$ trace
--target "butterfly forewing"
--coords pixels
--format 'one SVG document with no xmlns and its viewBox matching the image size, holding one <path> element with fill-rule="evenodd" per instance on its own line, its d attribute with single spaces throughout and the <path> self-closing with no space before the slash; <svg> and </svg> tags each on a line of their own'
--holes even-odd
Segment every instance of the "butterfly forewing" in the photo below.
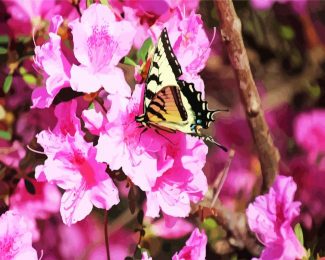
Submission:
<svg viewBox="0 0 325 260">
<path fill-rule="evenodd" d="M 144 110 L 145 112 L 151 100 L 157 92 L 158 93 L 163 87 L 170 86 L 177 86 L 177 78 L 182 75 L 182 71 L 180 66 L 170 44 L 166 28 L 162 32 L 153 55 L 149 71 L 146 82 L 146 92 L 144 106 Z"/>
</svg>

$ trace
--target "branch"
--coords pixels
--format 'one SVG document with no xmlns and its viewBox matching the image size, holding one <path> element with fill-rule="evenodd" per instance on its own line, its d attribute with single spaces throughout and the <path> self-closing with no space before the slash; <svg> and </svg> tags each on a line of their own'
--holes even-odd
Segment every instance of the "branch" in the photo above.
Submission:
<svg viewBox="0 0 325 260">
<path fill-rule="evenodd" d="M 242 102 L 250 128 L 254 138 L 261 166 L 263 178 L 263 185 L 262 189 L 265 193 L 271 185 L 272 185 L 278 170 L 278 162 L 280 158 L 277 148 L 275 147 L 267 125 L 261 105 L 260 98 L 251 72 L 248 58 L 241 33 L 241 22 L 235 11 L 232 0 L 217 0 L 216 4 L 218 11 L 221 24 L 221 34 L 223 42 L 227 50 L 229 58 L 235 73 Z"/>
<path fill-rule="evenodd" d="M 220 248 L 220 243 L 216 243 L 215 245 L 211 245 L 214 250 L 217 254 L 226 254 L 234 250 L 238 249 L 242 250 L 245 249 L 249 252 L 254 256 L 260 255 L 262 248 L 256 239 L 254 234 L 250 232 L 248 228 L 247 221 L 245 213 L 239 212 L 235 212 L 223 206 L 218 201 L 213 208 L 209 208 L 210 203 L 206 202 L 201 204 L 197 206 L 193 204 L 191 214 L 199 218 L 201 222 L 206 218 L 210 217 L 215 219 L 218 224 L 227 232 L 227 239 L 220 241 L 224 245 Z"/>
</svg>

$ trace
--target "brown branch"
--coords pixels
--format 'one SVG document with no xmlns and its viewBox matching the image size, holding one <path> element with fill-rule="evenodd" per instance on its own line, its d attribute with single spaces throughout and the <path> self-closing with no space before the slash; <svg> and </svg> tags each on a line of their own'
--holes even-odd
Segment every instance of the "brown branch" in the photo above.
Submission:
<svg viewBox="0 0 325 260">
<path fill-rule="evenodd" d="M 248 58 L 241 33 L 241 22 L 235 11 L 232 0 L 217 0 L 216 4 L 221 24 L 221 35 L 237 79 L 238 84 L 238 88 L 245 111 L 248 122 L 255 141 L 263 175 L 263 185 L 262 189 L 265 193 L 273 182 L 278 170 L 279 153 L 276 147 L 275 147 L 267 125 L 261 105 L 260 98 L 251 72 Z"/>
<path fill-rule="evenodd" d="M 202 222 L 206 218 L 214 218 L 219 225 L 227 232 L 227 239 L 219 240 L 216 244 L 211 246 L 217 254 L 224 254 L 229 253 L 238 249 L 242 250 L 245 249 L 249 252 L 254 256 L 258 256 L 261 252 L 262 248 L 258 242 L 254 234 L 250 232 L 248 228 L 247 221 L 245 213 L 241 212 L 235 212 L 225 207 L 220 203 L 216 203 L 215 207 L 211 208 L 209 207 L 210 203 L 206 201 L 197 206 L 198 205 L 192 205 L 192 209 L 191 214 L 196 217 Z M 221 248 L 219 242 L 222 242 L 223 246 Z"/>
</svg>

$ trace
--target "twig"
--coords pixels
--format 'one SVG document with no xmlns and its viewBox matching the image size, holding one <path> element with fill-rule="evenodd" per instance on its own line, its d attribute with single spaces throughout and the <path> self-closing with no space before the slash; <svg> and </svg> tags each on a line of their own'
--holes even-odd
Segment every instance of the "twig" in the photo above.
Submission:
<svg viewBox="0 0 325 260">
<path fill-rule="evenodd" d="M 215 190 L 215 194 L 213 199 L 211 203 L 211 208 L 213 208 L 214 207 L 216 203 L 221 190 L 227 177 L 232 160 L 235 154 L 235 152 L 232 148 L 229 152 L 229 158 L 224 168 L 219 175 L 214 184 Z"/>
<path fill-rule="evenodd" d="M 234 249 L 239 249 L 241 250 L 245 248 L 254 256 L 260 255 L 262 248 L 255 237 L 255 235 L 249 231 L 246 218 L 245 213 L 241 212 L 235 212 L 225 207 L 217 201 L 212 209 L 210 206 L 212 204 L 207 201 L 197 205 L 193 205 L 192 208 L 191 214 L 196 217 L 203 221 L 203 219 L 210 217 L 215 219 L 218 224 L 227 232 L 227 240 L 229 245 Z M 226 253 L 218 251 L 220 250 L 218 245 L 211 245 L 214 250 L 217 254 Z M 232 250 L 229 247 L 228 250 Z"/>
<path fill-rule="evenodd" d="M 104 230 L 105 242 L 106 250 L 107 260 L 110 260 L 110 252 L 109 248 L 108 233 L 108 210 L 105 210 L 105 212 L 104 219 L 105 217 L 104 224 Z"/>
<path fill-rule="evenodd" d="M 265 193 L 273 182 L 278 170 L 279 153 L 276 147 L 275 147 L 267 125 L 261 105 L 260 98 L 251 72 L 248 58 L 241 33 L 241 22 L 235 11 L 232 0 L 217 0 L 216 4 L 221 24 L 221 35 L 237 79 L 239 91 L 249 125 L 254 138 L 261 165 L 263 180 L 263 185 L 262 189 Z"/>
<path fill-rule="evenodd" d="M 254 234 L 250 232 L 247 226 L 247 222 L 245 213 L 234 212 L 224 207 L 219 203 L 216 204 L 215 211 L 216 213 L 214 217 L 218 224 L 220 224 L 223 228 L 227 230 L 228 234 L 233 237 L 229 241 L 231 245 L 241 249 L 246 248 L 252 255 L 256 256 L 260 254 L 262 248 L 256 239 Z"/>
</svg>

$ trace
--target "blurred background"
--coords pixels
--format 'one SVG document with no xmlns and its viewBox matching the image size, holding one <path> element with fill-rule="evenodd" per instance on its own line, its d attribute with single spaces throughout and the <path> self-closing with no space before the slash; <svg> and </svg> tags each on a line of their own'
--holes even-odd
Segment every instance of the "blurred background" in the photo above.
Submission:
<svg viewBox="0 0 325 260">
<path fill-rule="evenodd" d="M 252 72 L 261 97 L 263 109 L 273 137 L 281 155 L 280 174 L 293 177 L 298 186 L 295 199 L 302 202 L 300 220 L 304 234 L 306 248 L 310 248 L 313 255 L 325 255 L 325 159 L 325 42 L 325 1 L 319 0 L 249 0 L 234 1 L 237 13 L 242 22 L 242 31 L 250 62 Z M 0 0 L 0 213 L 6 211 L 11 200 L 34 200 L 28 189 L 28 182 L 23 185 L 22 176 L 33 176 L 35 166 L 41 163 L 46 157 L 27 150 L 26 145 L 35 143 L 35 135 L 42 130 L 50 128 L 55 124 L 52 107 L 43 110 L 31 109 L 31 92 L 43 84 L 42 77 L 33 64 L 34 41 L 32 27 L 38 23 L 38 30 L 34 32 L 37 45 L 47 37 L 49 21 L 54 14 L 61 14 L 67 21 L 78 17 L 77 1 L 72 0 L 62 1 L 33 0 L 23 1 Z M 205 84 L 205 92 L 211 108 L 229 108 L 230 112 L 219 113 L 211 130 L 216 139 L 226 147 L 234 149 L 235 155 L 231 163 L 228 176 L 220 195 L 220 202 L 232 211 L 244 212 L 247 206 L 261 191 L 261 171 L 257 155 L 238 92 L 235 77 L 218 32 L 211 46 L 212 50 L 206 66 L 201 75 Z M 38 219 L 36 223 L 38 235 L 35 240 L 35 249 L 44 251 L 44 259 L 105 259 L 105 250 L 103 228 L 103 212 L 95 210 L 84 220 L 71 227 L 64 226 L 58 213 L 52 213 Z M 129 213 L 126 190 L 122 202 L 110 211 L 110 235 L 112 259 L 121 259 L 133 253 L 138 236 L 134 229 L 137 225 L 137 215 Z M 149 248 L 154 259 L 168 259 L 182 246 L 197 222 L 191 217 L 176 227 L 179 232 L 175 234 L 162 226 L 159 220 L 153 223 L 146 222 L 145 235 L 142 241 L 144 247 Z M 224 230 L 211 218 L 198 225 L 205 228 L 209 239 L 207 259 L 249 259 L 253 256 L 247 249 L 229 244 L 229 238 Z M 229 159 L 228 154 L 215 147 L 210 147 L 204 171 L 211 187 L 206 199 L 211 199 L 214 183 Z M 214 1 L 199 1 L 195 12 L 200 13 L 209 39 L 213 38 L 214 28 L 220 26 Z M 135 84 L 133 67 L 122 65 L 131 86 Z M 24 199 L 14 196 L 20 188 L 27 191 Z M 60 34 L 69 36 L 70 31 L 66 28 Z M 87 4 L 81 1 L 81 9 Z M 41 186 L 42 193 L 47 189 Z"/>
</svg>

